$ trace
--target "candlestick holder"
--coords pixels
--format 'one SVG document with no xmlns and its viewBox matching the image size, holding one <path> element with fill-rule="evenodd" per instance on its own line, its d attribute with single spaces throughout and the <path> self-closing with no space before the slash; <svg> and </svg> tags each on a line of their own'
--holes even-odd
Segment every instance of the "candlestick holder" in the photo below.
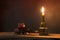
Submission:
<svg viewBox="0 0 60 40">
<path fill-rule="evenodd" d="M 48 35 L 48 28 L 46 27 L 46 23 L 43 21 L 41 21 L 41 24 L 39 28 L 39 35 Z"/>
</svg>

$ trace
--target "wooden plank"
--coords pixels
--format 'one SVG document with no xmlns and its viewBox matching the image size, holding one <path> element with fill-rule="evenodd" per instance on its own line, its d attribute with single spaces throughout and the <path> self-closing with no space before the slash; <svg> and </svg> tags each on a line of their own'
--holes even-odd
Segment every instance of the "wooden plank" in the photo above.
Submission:
<svg viewBox="0 0 60 40">
<path fill-rule="evenodd" d="M 39 33 L 31 33 L 24 35 L 18 35 L 13 32 L 0 32 L 0 38 L 18 38 L 22 37 L 31 38 L 59 38 L 60 40 L 60 34 L 50 34 L 49 32 L 49 35 L 39 35 Z"/>
</svg>

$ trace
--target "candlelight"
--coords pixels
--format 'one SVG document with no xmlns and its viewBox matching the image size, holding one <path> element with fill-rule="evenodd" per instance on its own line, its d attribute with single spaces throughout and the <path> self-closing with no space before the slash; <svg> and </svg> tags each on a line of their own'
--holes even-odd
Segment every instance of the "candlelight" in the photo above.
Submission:
<svg viewBox="0 0 60 40">
<path fill-rule="evenodd" d="M 43 17 L 45 15 L 44 11 L 45 11 L 44 7 L 42 6 L 41 10 L 42 14 Z"/>
</svg>

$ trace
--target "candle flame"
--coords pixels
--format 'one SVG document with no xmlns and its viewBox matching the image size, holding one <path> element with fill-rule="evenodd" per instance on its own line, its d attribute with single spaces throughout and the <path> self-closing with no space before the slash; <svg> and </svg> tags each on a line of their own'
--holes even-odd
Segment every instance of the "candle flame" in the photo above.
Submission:
<svg viewBox="0 0 60 40">
<path fill-rule="evenodd" d="M 44 11 L 45 11 L 44 7 L 42 6 L 41 10 L 42 14 L 43 17 L 45 15 Z"/>
</svg>

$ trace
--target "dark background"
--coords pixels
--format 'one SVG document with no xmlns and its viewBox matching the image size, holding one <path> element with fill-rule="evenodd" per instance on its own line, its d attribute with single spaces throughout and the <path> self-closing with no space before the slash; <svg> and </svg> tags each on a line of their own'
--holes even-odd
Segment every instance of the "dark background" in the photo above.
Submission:
<svg viewBox="0 0 60 40">
<path fill-rule="evenodd" d="M 46 16 L 46 21 L 48 29 L 49 32 L 54 33 L 60 33 L 60 0 L 1 0 L 0 2 L 1 6 L 0 4 L 1 11 L 0 16 L 0 25 L 1 23 L 0 29 L 1 33 L 3 31 L 7 31 L 7 32 L 11 31 L 9 32 L 13 31 L 14 31 L 14 30 L 17 26 L 19 22 L 23 21 L 25 23 L 27 28 L 29 28 L 34 31 L 35 30 L 37 30 L 39 28 L 41 20 L 41 14 L 40 9 L 42 5 L 46 7 L 45 8 L 46 12 L 45 10 Z"/>
</svg>

